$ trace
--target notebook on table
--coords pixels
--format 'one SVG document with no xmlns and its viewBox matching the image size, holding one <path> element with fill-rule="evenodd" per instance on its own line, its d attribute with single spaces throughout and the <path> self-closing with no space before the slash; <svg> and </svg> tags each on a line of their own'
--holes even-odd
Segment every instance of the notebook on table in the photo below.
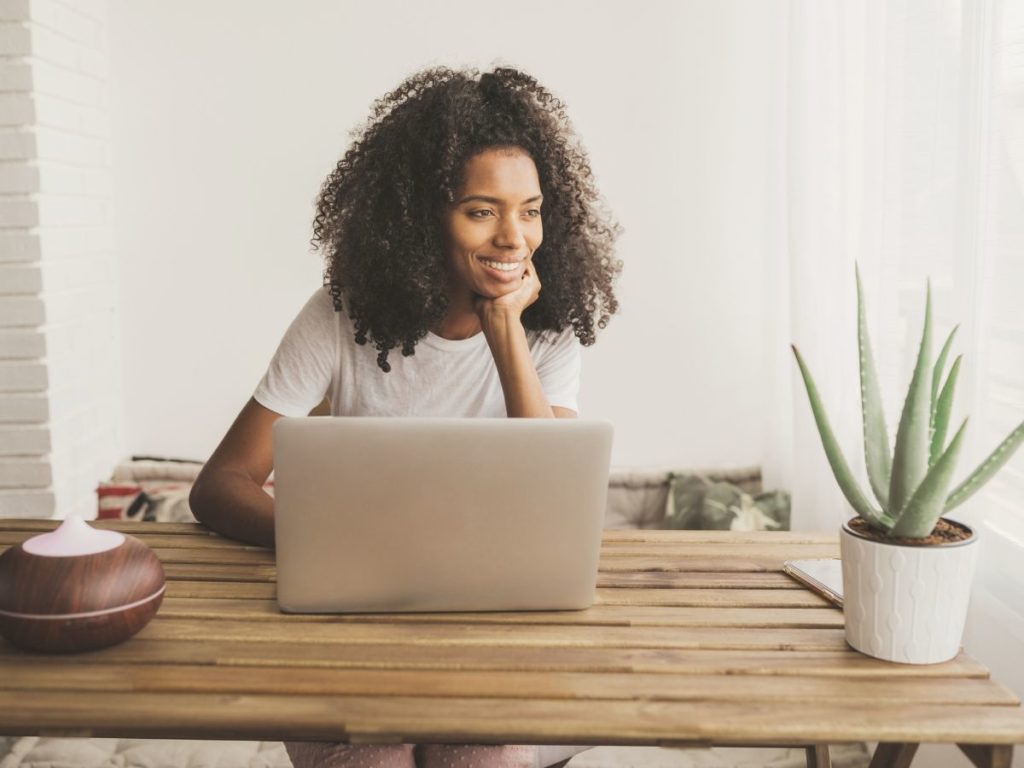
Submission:
<svg viewBox="0 0 1024 768">
<path fill-rule="evenodd" d="M 841 560 L 837 558 L 786 561 L 783 565 L 783 570 L 792 577 L 826 599 L 838 606 L 843 606 L 843 585 Z"/>
</svg>

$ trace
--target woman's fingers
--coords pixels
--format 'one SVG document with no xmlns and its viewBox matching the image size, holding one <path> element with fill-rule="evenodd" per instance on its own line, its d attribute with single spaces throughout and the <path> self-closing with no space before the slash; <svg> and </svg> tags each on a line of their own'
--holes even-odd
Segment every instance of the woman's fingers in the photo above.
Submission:
<svg viewBox="0 0 1024 768">
<path fill-rule="evenodd" d="M 521 281 L 519 285 L 511 284 L 511 290 L 504 294 L 496 297 L 477 296 L 474 302 L 474 308 L 483 321 L 493 312 L 499 312 L 503 314 L 511 313 L 518 316 L 538 299 L 541 288 L 540 281 L 533 264 L 529 258 L 524 267 Z"/>
</svg>

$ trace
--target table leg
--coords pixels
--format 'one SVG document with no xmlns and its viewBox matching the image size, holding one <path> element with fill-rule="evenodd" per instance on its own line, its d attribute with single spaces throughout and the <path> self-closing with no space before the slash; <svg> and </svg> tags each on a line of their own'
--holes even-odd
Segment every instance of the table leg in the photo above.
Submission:
<svg viewBox="0 0 1024 768">
<path fill-rule="evenodd" d="M 807 768 L 831 768 L 831 764 L 829 748 L 828 744 L 818 744 L 805 747 L 806 755 L 806 762 Z"/>
<path fill-rule="evenodd" d="M 917 743 L 899 743 L 879 742 L 871 760 L 869 768 L 908 768 L 919 746 Z"/>
<path fill-rule="evenodd" d="M 1012 745 L 990 745 L 958 744 L 959 749 L 979 768 L 1010 768 L 1012 761 L 1013 749 Z"/>
</svg>

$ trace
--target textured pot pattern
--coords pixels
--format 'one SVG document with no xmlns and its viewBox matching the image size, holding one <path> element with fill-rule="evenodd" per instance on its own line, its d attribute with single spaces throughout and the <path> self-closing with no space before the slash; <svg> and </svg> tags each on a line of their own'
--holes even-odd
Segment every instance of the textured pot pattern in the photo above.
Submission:
<svg viewBox="0 0 1024 768">
<path fill-rule="evenodd" d="M 859 536 L 844 525 L 840 540 L 843 577 L 846 641 L 857 650 L 879 659 L 912 664 L 938 663 L 952 659 L 959 651 L 966 618 L 972 579 L 978 550 L 976 532 L 964 543 L 938 546 L 904 546 L 873 541 Z"/>
</svg>

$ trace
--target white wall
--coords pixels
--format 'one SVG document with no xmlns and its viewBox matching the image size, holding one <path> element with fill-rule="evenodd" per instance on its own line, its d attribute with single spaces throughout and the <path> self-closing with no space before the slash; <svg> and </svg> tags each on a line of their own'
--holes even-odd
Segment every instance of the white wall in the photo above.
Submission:
<svg viewBox="0 0 1024 768">
<path fill-rule="evenodd" d="M 497 8 L 451 2 L 332 2 L 279 3 L 111 0 L 109 19 L 115 234 L 121 261 L 127 452 L 205 458 L 252 391 L 290 318 L 320 282 L 321 261 L 308 250 L 313 203 L 321 181 L 348 145 L 348 132 L 364 118 L 372 101 L 413 71 L 429 64 L 513 64 L 532 73 L 566 102 L 609 203 L 626 229 L 619 252 L 626 265 L 620 288 L 622 311 L 593 348 L 584 353 L 583 414 L 613 420 L 617 430 L 614 463 L 619 465 L 730 466 L 761 463 L 760 324 L 763 303 L 760 255 L 766 103 L 768 20 L 784 3 L 647 1 L 634 8 L 618 1 L 523 2 Z"/>
</svg>

